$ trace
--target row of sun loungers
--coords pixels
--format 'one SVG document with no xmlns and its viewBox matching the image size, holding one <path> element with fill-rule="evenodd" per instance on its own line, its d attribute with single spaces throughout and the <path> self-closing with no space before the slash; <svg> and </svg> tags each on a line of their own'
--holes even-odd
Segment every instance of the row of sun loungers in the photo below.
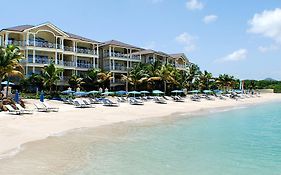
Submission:
<svg viewBox="0 0 281 175">
<path fill-rule="evenodd" d="M 26 109 L 19 104 L 15 104 L 16 110 L 13 106 L 9 105 L 5 105 L 5 106 L 8 110 L 9 114 L 19 115 L 26 114 L 33 114 L 34 110 L 30 109 Z M 44 102 L 39 102 L 41 103 L 34 103 L 35 106 L 38 112 L 58 112 L 59 108 L 50 106 L 48 103 Z"/>
</svg>

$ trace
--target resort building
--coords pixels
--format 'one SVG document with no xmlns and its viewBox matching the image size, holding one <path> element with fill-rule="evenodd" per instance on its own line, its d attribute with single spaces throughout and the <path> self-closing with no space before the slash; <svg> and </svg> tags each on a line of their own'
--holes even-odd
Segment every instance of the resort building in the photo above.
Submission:
<svg viewBox="0 0 281 175">
<path fill-rule="evenodd" d="M 100 45 L 101 47 L 100 57 L 102 61 L 102 69 L 112 72 L 113 78 L 111 82 L 111 87 L 119 86 L 123 86 L 125 82 L 121 80 L 122 74 L 123 74 L 127 75 L 128 71 L 136 64 L 140 63 L 141 61 L 140 56 L 132 53 L 137 52 L 144 49 L 115 40 L 111 40 L 111 41 L 104 42 L 104 43 Z"/>
<path fill-rule="evenodd" d="M 24 58 L 22 61 L 25 71 L 25 75 L 29 76 L 34 73 L 37 74 L 41 73 L 43 67 L 51 63 L 51 61 L 58 67 L 64 68 L 64 71 L 61 75 L 61 84 L 67 83 L 70 76 L 74 74 L 78 75 L 83 74 L 90 68 L 98 68 L 99 62 L 99 42 L 76 35 L 63 31 L 54 25 L 50 23 L 46 23 L 39 25 L 35 26 L 29 25 L 25 25 L 8 28 L 4 29 L 0 31 L 0 43 L 2 46 L 6 46 L 10 44 L 14 44 L 20 48 Z"/>
<path fill-rule="evenodd" d="M 3 29 L 0 32 L 0 45 L 5 46 L 12 44 L 19 47 L 24 57 L 21 62 L 25 71 L 25 76 L 29 76 L 33 74 L 40 74 L 43 67 L 53 62 L 57 67 L 64 68 L 64 72 L 60 75 L 61 79 L 59 85 L 68 85 L 68 79 L 73 75 L 82 75 L 92 68 L 98 68 L 103 70 L 112 72 L 113 78 L 110 84 L 111 88 L 117 88 L 121 86 L 120 88 L 124 88 L 125 82 L 121 80 L 122 74 L 127 75 L 130 69 L 136 64 L 141 63 L 139 62 L 152 64 L 157 60 L 164 64 L 168 63 L 175 66 L 178 70 L 184 70 L 189 61 L 184 54 L 169 54 L 152 50 L 148 50 L 135 46 L 114 40 L 104 42 L 100 42 L 63 31 L 51 23 L 46 23 L 35 26 L 29 25 L 24 25 Z"/>
</svg>

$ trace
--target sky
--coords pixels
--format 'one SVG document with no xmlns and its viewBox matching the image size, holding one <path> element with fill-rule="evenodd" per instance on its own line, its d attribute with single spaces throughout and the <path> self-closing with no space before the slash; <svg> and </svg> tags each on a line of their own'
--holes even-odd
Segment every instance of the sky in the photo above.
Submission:
<svg viewBox="0 0 281 175">
<path fill-rule="evenodd" d="M 50 0 L 46 1 L 30 0 L 14 0 L 12 5 L 10 1 L 1 1 L 0 29 L 19 25 L 28 24 L 35 25 L 50 22 L 65 31 L 80 35 L 88 38 L 100 41 L 105 41 L 113 39 L 121 41 L 126 43 L 167 53 L 185 53 L 191 62 L 198 64 L 201 69 L 212 72 L 214 76 L 225 73 L 233 75 L 237 78 L 242 79 L 264 79 L 268 77 L 281 80 L 281 0 L 81 0 L 77 1 L 65 0 Z"/>
</svg>

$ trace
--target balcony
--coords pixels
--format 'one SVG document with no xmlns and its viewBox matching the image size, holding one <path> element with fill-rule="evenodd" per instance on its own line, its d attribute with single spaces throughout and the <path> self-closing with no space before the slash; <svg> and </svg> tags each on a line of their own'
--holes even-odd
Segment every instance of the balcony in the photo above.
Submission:
<svg viewBox="0 0 281 175">
<path fill-rule="evenodd" d="M 59 65 L 64 66 L 71 67 L 75 67 L 75 62 L 71 61 L 63 61 L 59 60 L 58 63 Z"/>
<path fill-rule="evenodd" d="M 73 47 L 65 46 L 64 47 L 64 51 L 74 52 L 74 48 Z"/>
<path fill-rule="evenodd" d="M 35 59 L 35 63 L 38 64 L 49 64 L 53 61 L 52 60 L 45 56 L 36 56 Z M 28 58 L 27 62 L 26 61 L 25 59 L 26 64 L 27 63 L 32 63 L 33 63 L 33 57 L 28 57 Z"/>
<path fill-rule="evenodd" d="M 28 44 L 28 46 L 31 46 L 43 48 L 55 49 L 58 48 L 56 49 L 60 49 L 62 48 L 60 44 L 51 43 L 46 41 L 35 41 L 35 42 L 30 40 Z"/>
<path fill-rule="evenodd" d="M 96 55 L 96 51 L 91 49 L 77 48 L 76 51 L 78 53 L 87 54 L 92 55 Z"/>
<path fill-rule="evenodd" d="M 25 41 L 15 40 L 8 40 L 8 45 L 11 45 L 23 47 L 26 46 L 26 42 Z"/>
<path fill-rule="evenodd" d="M 186 68 L 186 65 L 184 64 L 177 64 L 176 62 L 175 67 L 177 68 L 181 68 L 182 69 Z"/>
<path fill-rule="evenodd" d="M 113 69 L 113 66 L 111 66 L 111 69 L 109 65 L 106 65 L 104 68 L 105 70 L 110 71 L 123 71 L 124 72 L 128 70 L 126 66 L 115 65 Z"/>
<path fill-rule="evenodd" d="M 87 63 L 77 63 L 77 67 L 80 68 L 90 69 L 93 68 L 93 64 Z"/>
</svg>

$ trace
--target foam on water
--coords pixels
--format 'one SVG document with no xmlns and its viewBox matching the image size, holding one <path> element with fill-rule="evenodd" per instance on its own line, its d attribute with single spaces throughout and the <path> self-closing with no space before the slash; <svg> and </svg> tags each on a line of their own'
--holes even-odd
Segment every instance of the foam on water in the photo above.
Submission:
<svg viewBox="0 0 281 175">
<path fill-rule="evenodd" d="M 119 124 L 92 129 L 84 129 L 76 130 L 66 133 L 59 137 L 58 136 L 52 137 L 25 145 L 25 149 L 13 157 L 0 160 L 0 174 L 42 175 L 46 174 L 63 175 L 86 175 L 90 174 L 101 175 L 145 175 L 149 174 L 158 175 L 183 175 L 187 174 L 198 175 L 211 175 L 215 174 L 240 175 L 247 175 L 251 174 L 260 175 L 268 174 L 273 175 L 277 175 L 281 174 L 281 107 L 279 103 L 275 103 L 245 108 L 241 108 L 234 110 L 204 114 L 204 117 L 169 117 L 155 120 L 139 121 Z"/>
</svg>

